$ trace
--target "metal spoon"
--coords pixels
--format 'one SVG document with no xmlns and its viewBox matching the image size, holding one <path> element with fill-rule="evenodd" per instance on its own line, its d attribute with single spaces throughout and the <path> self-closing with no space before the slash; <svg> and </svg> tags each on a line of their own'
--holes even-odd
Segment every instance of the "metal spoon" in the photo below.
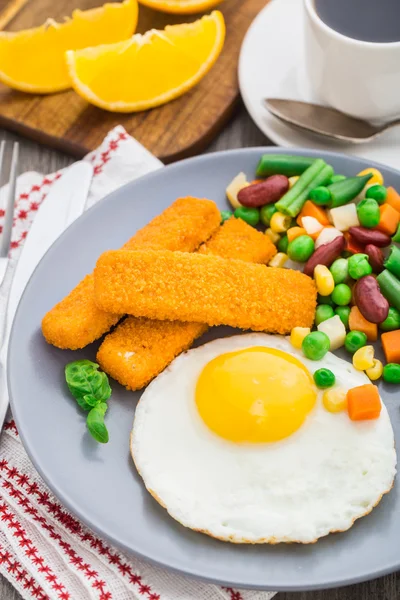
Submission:
<svg viewBox="0 0 400 600">
<path fill-rule="evenodd" d="M 310 103 L 292 100 L 269 98 L 265 100 L 265 104 L 270 113 L 282 121 L 288 124 L 302 129 L 307 131 L 342 141 L 356 143 L 360 143 L 370 141 L 385 131 L 397 125 L 400 125 L 400 118 L 383 125 L 376 126 L 366 121 L 357 119 L 349 116 L 335 109 Z"/>
</svg>

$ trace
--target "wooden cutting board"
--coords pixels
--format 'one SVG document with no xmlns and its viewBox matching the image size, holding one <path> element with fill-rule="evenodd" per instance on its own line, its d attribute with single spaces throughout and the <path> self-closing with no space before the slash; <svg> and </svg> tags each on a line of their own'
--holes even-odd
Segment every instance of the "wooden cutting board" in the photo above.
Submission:
<svg viewBox="0 0 400 600">
<path fill-rule="evenodd" d="M 24 94 L 10 89 L 0 83 L 0 126 L 79 157 L 98 146 L 108 131 L 116 125 L 121 124 L 147 148 L 166 163 L 200 152 L 222 128 L 232 114 L 239 96 L 237 73 L 238 56 L 244 35 L 251 22 L 268 0 L 226 0 L 219 6 L 226 20 L 227 36 L 223 52 L 209 74 L 192 90 L 180 98 L 161 107 L 149 111 L 133 114 L 113 114 L 90 105 L 72 91 L 45 96 Z M 13 31 L 40 25 L 50 16 L 57 20 L 72 13 L 73 8 L 87 9 L 101 4 L 101 0 L 0 0 L 0 28 Z M 151 28 L 163 28 L 167 25 L 196 19 L 200 16 L 178 16 L 161 13 L 140 6 L 138 31 L 143 32 Z"/>
</svg>

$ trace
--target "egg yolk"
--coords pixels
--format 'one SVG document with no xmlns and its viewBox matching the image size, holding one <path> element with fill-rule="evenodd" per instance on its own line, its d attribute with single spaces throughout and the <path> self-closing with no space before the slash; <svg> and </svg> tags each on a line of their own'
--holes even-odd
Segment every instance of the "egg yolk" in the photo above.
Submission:
<svg viewBox="0 0 400 600">
<path fill-rule="evenodd" d="M 233 442 L 248 442 L 257 443 L 278 441 L 289 436 L 299 429 L 315 405 L 317 394 L 311 374 L 299 360 L 280 350 L 262 347 L 255 347 L 220 355 L 208 363 L 201 373 L 196 386 L 195 399 L 200 416 L 208 427 L 219 436 Z"/>
</svg>

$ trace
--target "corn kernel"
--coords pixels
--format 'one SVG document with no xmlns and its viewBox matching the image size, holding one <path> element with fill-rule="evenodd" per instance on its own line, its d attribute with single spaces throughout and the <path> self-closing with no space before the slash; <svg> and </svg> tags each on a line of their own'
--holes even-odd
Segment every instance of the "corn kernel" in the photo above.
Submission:
<svg viewBox="0 0 400 600">
<path fill-rule="evenodd" d="M 306 235 L 307 233 L 305 229 L 304 228 L 295 226 L 296 227 L 292 227 L 287 230 L 288 241 L 289 243 L 298 237 L 302 235 Z"/>
<path fill-rule="evenodd" d="M 353 365 L 357 370 L 364 371 L 368 370 L 374 366 L 374 350 L 373 346 L 369 345 L 370 346 L 365 346 L 356 351 L 353 356 Z"/>
<path fill-rule="evenodd" d="M 278 252 L 270 261 L 267 266 L 274 267 L 280 267 L 280 268 L 284 267 L 284 266 L 288 259 L 288 255 L 282 252 Z"/>
<path fill-rule="evenodd" d="M 334 280 L 332 274 L 328 268 L 324 265 L 317 265 L 314 270 L 314 277 L 316 284 L 318 292 L 321 296 L 329 296 L 333 292 L 335 285 Z"/>
<path fill-rule="evenodd" d="M 288 179 L 289 183 L 289 189 L 291 189 L 295 184 L 298 181 L 299 177 L 300 176 L 293 176 Z"/>
<path fill-rule="evenodd" d="M 380 171 L 378 169 L 374 168 L 370 167 L 372 168 L 367 168 L 362 171 L 357 175 L 359 176 L 363 176 L 372 173 L 373 176 L 371 178 L 368 182 L 368 186 L 377 184 L 382 185 L 384 184 L 384 180 L 382 175 Z"/>
<path fill-rule="evenodd" d="M 347 408 L 347 392 L 343 389 L 339 387 L 331 388 L 325 391 L 323 395 L 323 404 L 327 411 L 334 413 L 341 412 Z"/>
<path fill-rule="evenodd" d="M 226 195 L 231 205 L 234 209 L 238 208 L 242 206 L 239 202 L 237 196 L 240 190 L 250 185 L 247 179 L 245 174 L 241 171 L 231 182 L 226 189 Z"/>
<path fill-rule="evenodd" d="M 382 376 L 383 370 L 383 365 L 381 361 L 377 359 L 373 359 L 373 366 L 365 371 L 367 375 L 371 381 L 374 381 L 378 379 Z"/>
<path fill-rule="evenodd" d="M 273 244 L 277 244 L 280 239 L 280 235 L 272 230 L 273 229 L 269 228 L 265 231 L 265 234 L 269 237 Z"/>
<path fill-rule="evenodd" d="M 290 337 L 290 341 L 293 347 L 298 348 L 296 349 L 301 349 L 303 340 L 310 332 L 310 328 L 304 327 L 296 327 L 292 329 Z"/>
<path fill-rule="evenodd" d="M 277 212 L 272 215 L 270 223 L 270 227 L 274 232 L 279 233 L 286 232 L 289 228 L 291 224 L 292 220 L 290 216 Z"/>
</svg>

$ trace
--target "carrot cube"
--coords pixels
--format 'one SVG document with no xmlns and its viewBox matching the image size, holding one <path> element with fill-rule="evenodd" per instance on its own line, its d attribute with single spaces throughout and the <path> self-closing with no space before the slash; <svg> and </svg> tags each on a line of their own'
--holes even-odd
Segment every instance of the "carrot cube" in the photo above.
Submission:
<svg viewBox="0 0 400 600">
<path fill-rule="evenodd" d="M 327 226 L 331 225 L 326 212 L 323 208 L 314 204 L 311 200 L 307 200 L 298 216 L 297 221 L 298 225 L 302 226 L 302 217 L 308 216 L 313 217 L 319 221 L 322 225 Z"/>
<path fill-rule="evenodd" d="M 381 334 L 381 340 L 385 356 L 388 363 L 400 363 L 400 330 L 396 330 Z"/>
<path fill-rule="evenodd" d="M 376 228 L 377 229 L 391 236 L 396 232 L 398 225 L 400 221 L 400 212 L 399 212 L 389 204 L 386 203 L 380 206 L 380 219 L 379 223 Z"/>
<path fill-rule="evenodd" d="M 349 327 L 352 332 L 354 330 L 364 332 L 367 336 L 368 341 L 373 342 L 377 340 L 378 336 L 378 328 L 377 324 L 372 323 L 366 320 L 359 310 L 357 306 L 352 306 L 349 317 Z"/>
<path fill-rule="evenodd" d="M 400 196 L 396 190 L 392 187 L 388 187 L 387 190 L 387 195 L 385 203 L 390 205 L 396 210 L 400 213 Z"/>
<path fill-rule="evenodd" d="M 378 389 L 374 384 L 366 384 L 350 389 L 347 393 L 347 408 L 350 419 L 354 421 L 377 419 L 379 417 L 381 410 L 381 402 Z"/>
</svg>

